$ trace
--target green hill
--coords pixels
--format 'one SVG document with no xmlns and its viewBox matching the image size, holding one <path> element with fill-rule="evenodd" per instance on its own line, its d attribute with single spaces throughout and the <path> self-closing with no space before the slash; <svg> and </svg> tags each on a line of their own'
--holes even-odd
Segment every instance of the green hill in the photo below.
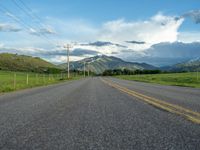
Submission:
<svg viewBox="0 0 200 150">
<path fill-rule="evenodd" d="M 179 63 L 165 69 L 165 70 L 174 71 L 188 71 L 186 72 L 200 71 L 200 58 L 195 58 L 197 59 L 193 59 L 182 63 Z"/>
<path fill-rule="evenodd" d="M 97 56 L 84 59 L 79 61 L 75 61 L 70 63 L 70 69 L 84 70 L 84 61 L 86 64 L 86 69 L 88 69 L 93 72 L 98 73 L 98 74 L 101 73 L 106 70 L 111 69 L 125 69 L 134 70 L 138 69 L 142 70 L 146 69 L 149 70 L 156 69 L 156 67 L 150 65 L 145 63 L 141 63 L 129 62 L 123 61 L 123 60 L 116 57 L 111 57 L 104 55 L 100 55 L 102 56 Z M 63 69 L 67 68 L 67 64 L 62 64 L 58 66 Z"/>
<path fill-rule="evenodd" d="M 3 53 L 1 53 L 0 56 L 0 70 L 17 71 L 35 72 L 44 72 L 48 73 L 49 72 L 53 73 L 56 72 L 60 72 L 61 70 L 61 69 L 57 67 L 57 66 L 46 61 L 42 59 L 41 58 L 28 56 L 15 54 Z"/>
</svg>

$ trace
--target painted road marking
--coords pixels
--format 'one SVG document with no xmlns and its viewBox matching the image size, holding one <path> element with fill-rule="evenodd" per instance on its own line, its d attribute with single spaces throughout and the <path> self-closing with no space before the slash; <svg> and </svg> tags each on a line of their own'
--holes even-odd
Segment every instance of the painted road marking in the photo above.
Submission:
<svg viewBox="0 0 200 150">
<path fill-rule="evenodd" d="M 101 78 L 101 79 L 104 83 L 121 91 L 130 95 L 138 98 L 143 101 L 156 107 L 167 111 L 172 113 L 177 114 L 184 117 L 185 118 L 195 123 L 200 124 L 200 113 L 196 112 L 186 108 L 161 100 L 148 96 L 145 95 L 135 91 L 129 89 L 125 87 L 121 86 L 118 84 L 116 84 L 111 81 L 107 79 L 106 80 Z"/>
</svg>

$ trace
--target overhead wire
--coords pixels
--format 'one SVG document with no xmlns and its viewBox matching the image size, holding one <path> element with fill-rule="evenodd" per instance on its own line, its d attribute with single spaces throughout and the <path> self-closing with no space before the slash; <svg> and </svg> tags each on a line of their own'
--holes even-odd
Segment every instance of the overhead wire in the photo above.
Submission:
<svg viewBox="0 0 200 150">
<path fill-rule="evenodd" d="M 15 0 L 12 0 L 15 5 L 20 9 L 28 16 L 32 18 L 33 20 L 37 21 L 37 23 L 38 27 L 42 29 L 42 28 L 46 29 L 47 27 L 43 22 L 41 18 L 35 14 L 30 12 L 34 12 L 33 11 L 23 0 L 17 0 L 19 1 Z M 47 37 L 46 35 L 47 34 L 43 34 L 44 37 L 49 39 L 48 35 Z M 56 41 L 54 41 L 54 43 L 59 43 Z"/>
<path fill-rule="evenodd" d="M 38 36 L 47 42 L 52 45 L 57 45 L 51 41 L 52 40 L 48 38 L 45 34 L 39 33 L 38 34 L 38 29 L 37 29 L 32 25 L 29 24 L 22 19 L 20 19 L 22 18 L 18 16 L 13 14 L 10 10 L 1 4 L 0 5 L 0 11 L 5 15 L 13 20 L 19 24 L 27 30 L 28 30 L 29 33 L 31 30 L 34 30 Z M 26 16 L 27 14 L 30 18 L 31 17 L 29 13 L 29 16 L 26 12 Z M 21 7 L 17 7 L 20 8 L 21 10 Z"/>
</svg>

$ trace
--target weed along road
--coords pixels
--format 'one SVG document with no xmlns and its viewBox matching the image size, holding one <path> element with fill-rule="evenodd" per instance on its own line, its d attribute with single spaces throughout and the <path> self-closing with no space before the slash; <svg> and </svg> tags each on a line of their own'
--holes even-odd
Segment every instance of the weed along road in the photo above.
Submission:
<svg viewBox="0 0 200 150">
<path fill-rule="evenodd" d="M 166 149 L 185 150 L 200 150 L 200 89 L 166 86 L 122 80 L 111 78 L 87 78 L 78 80 L 40 88 L 36 88 L 29 90 L 19 91 L 14 93 L 4 94 L 0 96 L 0 149 L 15 149 L 19 150 L 26 149 L 39 149 L 43 150 L 68 149 L 106 149 L 110 150 L 125 149 L 136 149 L 141 150 L 145 149 L 160 150 Z"/>
</svg>

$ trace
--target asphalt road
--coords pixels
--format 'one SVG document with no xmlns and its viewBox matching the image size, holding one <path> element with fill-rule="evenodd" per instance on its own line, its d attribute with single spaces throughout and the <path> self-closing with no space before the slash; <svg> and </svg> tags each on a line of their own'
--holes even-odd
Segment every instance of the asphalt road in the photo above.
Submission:
<svg viewBox="0 0 200 150">
<path fill-rule="evenodd" d="M 195 111 L 200 112 L 200 89 L 198 88 L 181 87 L 177 86 L 166 86 L 162 85 L 154 84 L 139 82 L 134 81 L 122 80 L 115 78 L 108 78 L 113 82 L 123 86 L 127 88 L 138 92 L 152 97 L 155 97 L 168 102 L 182 106 L 186 108 L 191 109 Z"/>
<path fill-rule="evenodd" d="M 82 80 L 45 87 L 22 91 L 14 93 L 6 94 L 0 96 L 0 149 L 16 149 L 21 150 L 42 149 L 40 150 L 72 149 L 76 150 L 83 149 L 102 149 L 115 150 L 119 149 L 126 150 L 134 149 L 143 150 L 143 149 L 162 150 L 166 149 L 173 150 L 200 150 L 200 125 L 194 123 L 178 115 L 159 109 L 141 101 L 137 98 L 122 92 L 106 84 L 99 78 L 88 78 Z M 200 108 L 200 94 L 199 90 L 187 88 L 164 86 L 127 81 L 110 78 L 108 79 L 131 89 L 137 90 L 144 94 L 156 97 L 191 109 L 198 112 Z"/>
</svg>

